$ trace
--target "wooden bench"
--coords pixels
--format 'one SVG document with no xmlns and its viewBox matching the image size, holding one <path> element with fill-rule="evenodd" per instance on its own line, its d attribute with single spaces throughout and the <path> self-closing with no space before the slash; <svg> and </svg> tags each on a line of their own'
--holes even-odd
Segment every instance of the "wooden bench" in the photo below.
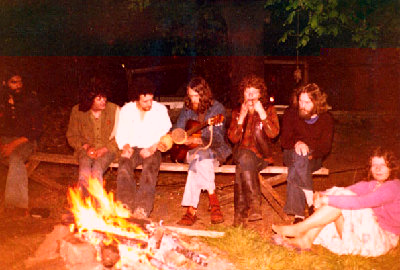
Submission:
<svg viewBox="0 0 400 270">
<path fill-rule="evenodd" d="M 283 212 L 284 201 L 278 193 L 272 187 L 286 182 L 287 171 L 287 167 L 283 166 L 269 166 L 261 171 L 259 175 L 261 186 L 261 191 L 265 198 L 282 219 L 286 220 L 288 219 L 287 215 Z M 62 186 L 45 178 L 35 177 L 32 174 L 41 162 L 63 164 L 78 165 L 78 161 L 76 157 L 72 155 L 57 154 L 53 154 L 40 152 L 36 152 L 31 156 L 27 165 L 27 169 L 28 175 L 36 181 L 56 189 L 63 189 Z M 188 172 L 188 164 L 174 163 L 163 162 L 160 166 L 160 171 L 167 172 Z M 227 173 L 231 174 L 235 173 L 235 165 L 223 165 L 216 168 L 214 173 Z M 325 176 L 329 175 L 329 170 L 323 167 L 313 173 L 313 175 L 320 175 Z M 233 199 L 233 193 L 225 196 L 222 200 Z M 264 174 L 275 174 L 275 176 L 267 178 L 262 176 Z M 110 167 L 114 168 L 118 167 L 118 163 L 111 163 Z M 138 166 L 137 169 L 142 169 L 142 166 Z"/>
</svg>

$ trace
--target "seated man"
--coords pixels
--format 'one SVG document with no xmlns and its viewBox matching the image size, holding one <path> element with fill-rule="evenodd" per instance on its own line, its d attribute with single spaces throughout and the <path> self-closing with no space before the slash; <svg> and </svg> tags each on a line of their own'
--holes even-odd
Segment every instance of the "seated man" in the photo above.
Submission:
<svg viewBox="0 0 400 270">
<path fill-rule="evenodd" d="M 333 117 L 327 112 L 328 106 L 326 101 L 327 95 L 321 91 L 317 84 L 311 83 L 296 89 L 293 95 L 293 104 L 284 112 L 282 123 L 281 143 L 283 150 L 284 163 L 288 168 L 286 202 L 284 210 L 287 214 L 295 216 L 295 223 L 302 221 L 305 216 L 305 206 L 307 201 L 309 207 L 309 214 L 313 213 L 313 189 L 312 172 L 318 170 L 322 165 L 322 160 L 331 150 L 333 135 Z"/>
<path fill-rule="evenodd" d="M 78 158 L 79 164 L 79 180 L 78 184 L 82 191 L 84 196 L 89 196 L 87 190 L 89 177 L 96 179 L 103 185 L 103 174 L 108 168 L 111 162 L 117 157 L 118 149 L 115 139 L 115 132 L 119 109 L 118 105 L 107 101 L 107 89 L 103 86 L 99 80 L 95 80 L 80 94 L 80 103 L 73 107 L 71 113 L 67 132 L 66 136 L 69 144 L 73 147 Z"/>
<path fill-rule="evenodd" d="M 0 157 L 8 161 L 9 166 L 5 191 L 5 210 L 11 214 L 26 215 L 28 207 L 28 178 L 25 163 L 34 150 L 36 143 L 40 136 L 42 129 L 40 113 L 40 105 L 35 93 L 24 88 L 22 77 L 18 72 L 8 72 L 4 78 L 3 83 L 3 88 L 0 93 Z"/>
<path fill-rule="evenodd" d="M 267 89 L 264 80 L 253 75 L 244 78 L 240 84 L 239 89 L 241 93 L 241 107 L 237 109 L 233 110 L 231 124 L 228 131 L 228 136 L 232 143 L 237 144 L 234 153 L 234 161 L 236 165 L 236 172 L 234 188 L 234 226 L 245 225 L 244 220 L 247 217 L 249 222 L 262 219 L 260 182 L 257 174 L 268 165 L 268 161 L 272 159 L 268 147 L 268 139 L 276 137 L 279 133 L 279 121 L 274 107 L 268 104 L 268 100 Z"/>
<path fill-rule="evenodd" d="M 219 165 L 220 162 L 224 162 L 227 157 L 231 154 L 231 148 L 227 143 L 224 136 L 225 133 L 224 120 L 218 126 L 206 127 L 201 130 L 201 136 L 196 138 L 192 136 L 186 142 L 187 146 L 193 144 L 198 145 L 187 153 L 187 160 L 189 163 L 189 169 L 181 206 L 188 207 L 186 212 L 178 224 L 189 226 L 193 225 L 197 218 L 196 213 L 199 201 L 200 194 L 203 189 L 208 192 L 211 210 L 211 223 L 216 224 L 224 221 L 220 208 L 218 199 L 215 193 L 215 178 L 214 167 Z M 178 118 L 176 125 L 177 128 L 186 128 L 189 122 L 195 120 L 201 123 L 215 124 L 214 119 L 219 123 L 218 118 L 224 118 L 225 113 L 225 109 L 221 103 L 213 99 L 211 89 L 205 80 L 200 77 L 195 77 L 189 83 L 187 87 L 187 96 L 185 99 L 185 105 Z"/>
<path fill-rule="evenodd" d="M 119 148 L 122 152 L 119 162 L 119 166 L 117 178 L 117 199 L 123 203 L 132 210 L 137 218 L 144 218 L 149 216 L 153 208 L 157 178 L 161 162 L 161 154 L 158 149 L 160 140 L 170 129 L 172 125 L 168 113 L 167 108 L 163 105 L 153 100 L 155 90 L 155 85 L 148 79 L 142 77 L 133 81 L 132 90 L 134 90 L 134 94 L 131 102 L 125 104 L 121 109 L 116 135 L 116 140 Z M 136 193 L 136 182 L 134 178 L 134 170 L 139 165 L 143 166 L 140 178 L 140 185 Z"/>
</svg>

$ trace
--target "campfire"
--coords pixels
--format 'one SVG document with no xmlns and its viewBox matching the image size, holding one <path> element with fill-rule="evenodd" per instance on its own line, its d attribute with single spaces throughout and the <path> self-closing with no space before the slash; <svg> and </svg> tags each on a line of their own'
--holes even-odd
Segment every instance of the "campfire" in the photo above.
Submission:
<svg viewBox="0 0 400 270">
<path fill-rule="evenodd" d="M 72 187 L 69 191 L 69 200 L 74 218 L 74 223 L 70 225 L 70 229 L 74 234 L 74 240 L 65 245 L 69 251 L 71 245 L 76 245 L 77 241 L 81 243 L 89 243 L 93 248 L 97 262 L 110 269 L 160 269 L 164 270 L 183 269 L 193 269 L 195 264 L 202 269 L 207 267 L 207 256 L 189 250 L 189 244 L 180 239 L 179 235 L 161 224 L 155 224 L 149 220 L 135 219 L 127 208 L 119 202 L 114 200 L 114 194 L 106 192 L 96 179 L 89 179 L 88 189 L 90 196 L 84 197 L 80 189 Z M 65 255 L 63 260 L 67 260 L 67 264 L 71 264 L 67 258 L 72 256 Z"/>
</svg>

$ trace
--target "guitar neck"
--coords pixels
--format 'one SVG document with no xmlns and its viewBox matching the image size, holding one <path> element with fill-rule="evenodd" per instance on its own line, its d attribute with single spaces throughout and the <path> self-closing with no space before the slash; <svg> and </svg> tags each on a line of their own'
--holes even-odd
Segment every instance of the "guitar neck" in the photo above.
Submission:
<svg viewBox="0 0 400 270">
<path fill-rule="evenodd" d="M 207 126 L 209 124 L 206 122 L 202 122 L 204 123 L 201 123 L 198 125 L 186 131 L 188 137 L 189 136 L 190 136 L 195 133 Z"/>
</svg>

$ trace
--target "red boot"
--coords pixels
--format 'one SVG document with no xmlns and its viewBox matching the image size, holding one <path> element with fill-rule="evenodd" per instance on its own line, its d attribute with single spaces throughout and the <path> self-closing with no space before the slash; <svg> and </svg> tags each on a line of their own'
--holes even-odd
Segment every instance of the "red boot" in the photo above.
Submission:
<svg viewBox="0 0 400 270">
<path fill-rule="evenodd" d="M 218 224 L 224 222 L 224 220 L 220 207 L 218 199 L 215 193 L 211 194 L 209 194 L 210 205 L 211 209 L 211 223 L 214 224 Z"/>
</svg>

